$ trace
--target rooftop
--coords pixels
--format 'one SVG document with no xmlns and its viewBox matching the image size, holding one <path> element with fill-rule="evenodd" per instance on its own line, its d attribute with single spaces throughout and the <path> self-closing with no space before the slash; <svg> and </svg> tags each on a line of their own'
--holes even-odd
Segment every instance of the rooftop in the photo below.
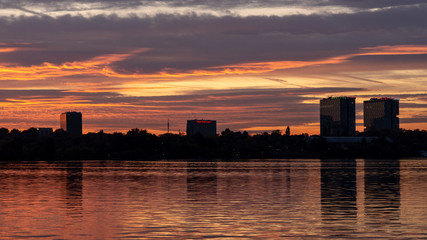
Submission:
<svg viewBox="0 0 427 240">
<path fill-rule="evenodd" d="M 398 98 L 392 98 L 386 97 L 382 97 L 380 98 L 371 98 L 370 101 L 380 101 L 395 100 L 401 100 Z"/>
<path fill-rule="evenodd" d="M 355 99 L 355 97 L 349 97 L 341 96 L 339 97 L 332 97 L 324 98 L 324 100 L 327 99 L 341 99 L 345 100 L 350 99 Z"/>
</svg>

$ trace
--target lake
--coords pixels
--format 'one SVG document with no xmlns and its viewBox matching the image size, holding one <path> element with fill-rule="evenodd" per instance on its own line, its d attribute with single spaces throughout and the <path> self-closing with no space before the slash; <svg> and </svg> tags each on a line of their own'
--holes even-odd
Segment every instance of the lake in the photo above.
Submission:
<svg viewBox="0 0 427 240">
<path fill-rule="evenodd" d="M 121 161 L 30 162 L 0 162 L 0 239 L 166 239 L 216 239 L 253 238 L 262 239 L 315 238 L 364 239 L 368 238 L 399 239 L 412 239 L 427 238 L 427 160 L 421 160 L 322 160 L 316 159 L 296 160 L 253 160 L 236 162 L 216 161 L 205 162 L 189 161 L 159 161 L 155 162 Z"/>
</svg>

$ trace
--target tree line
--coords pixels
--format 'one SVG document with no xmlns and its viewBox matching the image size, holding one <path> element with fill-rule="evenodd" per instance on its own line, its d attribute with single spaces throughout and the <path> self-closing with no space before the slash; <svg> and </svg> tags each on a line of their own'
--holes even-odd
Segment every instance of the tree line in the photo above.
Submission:
<svg viewBox="0 0 427 240">
<path fill-rule="evenodd" d="M 287 130 L 285 134 L 278 130 L 251 135 L 246 132 L 235 132 L 227 129 L 214 137 L 206 137 L 199 134 L 188 136 L 177 134 L 168 134 L 156 135 L 140 129 L 132 129 L 125 133 L 106 133 L 102 131 L 76 136 L 60 129 L 47 136 L 40 136 L 38 130 L 34 128 L 21 131 L 15 129 L 11 130 L 0 128 L 0 160 L 6 161 L 49 160 L 140 160 L 181 159 L 239 159 L 262 158 L 388 158 L 417 157 L 422 150 L 427 150 L 427 132 L 423 130 L 400 130 L 395 132 L 387 131 L 375 133 L 377 137 L 371 142 L 363 141 L 356 144 L 332 144 L 327 142 L 325 138 L 319 137 L 311 137 L 307 134 L 291 135 Z M 358 133 L 357 136 L 370 136 L 366 133 Z"/>
</svg>

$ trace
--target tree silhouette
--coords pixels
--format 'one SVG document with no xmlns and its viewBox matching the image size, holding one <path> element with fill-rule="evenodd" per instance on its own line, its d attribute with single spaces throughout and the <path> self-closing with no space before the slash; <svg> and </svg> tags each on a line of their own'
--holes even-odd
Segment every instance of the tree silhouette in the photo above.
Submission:
<svg viewBox="0 0 427 240">
<path fill-rule="evenodd" d="M 371 141 L 367 141 L 366 133 L 357 134 L 364 139 L 359 143 L 345 144 L 328 143 L 325 138 L 314 136 L 310 137 L 306 134 L 296 135 L 290 135 L 289 126 L 284 135 L 278 130 L 251 135 L 246 132 L 236 132 L 226 129 L 218 136 L 208 137 L 198 134 L 188 136 L 177 134 L 165 134 L 158 136 L 137 128 L 129 130 L 126 134 L 120 133 L 106 133 L 102 130 L 97 133 L 90 133 L 79 136 L 72 135 L 61 129 L 54 131 L 50 136 L 39 136 L 37 129 L 33 128 L 23 131 L 0 128 L 0 161 L 17 160 L 64 160 L 88 159 L 144 160 L 169 159 L 237 159 L 260 158 L 307 158 L 354 157 L 390 158 L 413 157 L 419 156 L 420 152 L 427 150 L 427 132 L 423 130 L 416 130 L 382 131 Z"/>
</svg>

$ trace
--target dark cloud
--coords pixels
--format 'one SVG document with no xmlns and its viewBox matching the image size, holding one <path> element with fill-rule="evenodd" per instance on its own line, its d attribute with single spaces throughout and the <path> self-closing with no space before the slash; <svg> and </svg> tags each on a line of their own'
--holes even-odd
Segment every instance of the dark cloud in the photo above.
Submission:
<svg viewBox="0 0 427 240">
<path fill-rule="evenodd" d="M 227 16 L 223 17 L 188 15 L 183 16 L 171 15 L 161 15 L 143 18 L 136 17 L 120 18 L 116 16 L 97 16 L 89 18 L 80 16 L 64 16 L 56 18 L 44 17 L 22 17 L 0 21 L 0 32 L 3 42 L 8 43 L 20 42 L 32 44 L 30 49 L 23 48 L 18 52 L 0 53 L 0 61 L 26 65 L 37 65 L 44 62 L 57 63 L 86 60 L 104 54 L 119 53 L 141 48 L 150 48 L 150 51 L 141 53 L 122 61 L 114 63 L 113 67 L 122 72 L 132 72 L 149 73 L 167 69 L 177 69 L 181 71 L 248 62 L 291 60 L 313 60 L 353 53 L 360 48 L 382 45 L 425 44 L 427 22 L 426 5 L 403 8 L 394 8 L 377 12 L 364 12 L 353 14 L 340 14 L 328 16 L 313 15 L 309 16 L 266 17 L 259 16 L 245 17 Z"/>
<path fill-rule="evenodd" d="M 401 103 L 399 104 L 401 108 L 414 108 L 423 109 L 427 109 L 427 103 L 422 104 L 416 103 Z"/>
<path fill-rule="evenodd" d="M 400 93 L 388 94 L 390 95 L 382 94 L 378 93 L 377 95 L 373 96 L 373 94 L 368 95 L 362 94 L 358 94 L 354 97 L 369 98 L 374 98 L 372 97 L 379 98 L 383 97 L 388 98 L 392 97 L 394 98 L 406 100 L 407 99 L 417 99 L 420 101 L 427 101 L 427 95 L 425 92 L 424 94 L 422 93 Z M 406 104 L 411 104 L 409 103 L 403 103 Z M 419 104 L 418 102 L 417 104 Z"/>
<path fill-rule="evenodd" d="M 59 99 L 71 96 L 76 97 L 81 100 L 81 103 L 97 104 L 116 103 L 126 103 L 136 105 L 161 106 L 168 106 L 175 103 L 190 106 L 201 106 L 208 107 L 223 106 L 227 105 L 231 106 L 254 105 L 264 106 L 278 102 L 278 98 L 287 98 L 282 104 L 294 104 L 308 99 L 302 95 L 313 94 L 338 93 L 358 91 L 365 91 L 361 88 L 312 88 L 294 89 L 290 88 L 288 89 L 245 89 L 223 90 L 204 90 L 196 91 L 183 95 L 161 96 L 154 96 L 142 97 L 128 96 L 113 92 L 76 92 L 60 90 L 0 90 L 0 101 L 5 102 L 9 102 L 13 99 L 18 100 Z"/>
<path fill-rule="evenodd" d="M 328 1 L 311 1 L 314 2 L 319 2 L 316 4 L 323 5 L 336 5 L 352 7 L 361 8 L 383 8 L 390 7 L 405 6 L 409 6 L 419 4 L 425 4 L 425 1 L 421 0 L 406 0 L 408 1 L 402 0 L 355 0 L 330 0 Z M 303 0 L 302 0 L 304 2 L 308 2 Z"/>
<path fill-rule="evenodd" d="M 320 94 L 334 93 L 338 93 L 358 91 L 364 91 L 367 89 L 361 88 L 348 88 L 326 87 L 320 88 L 289 88 L 267 89 L 239 89 L 217 90 L 201 90 L 193 92 L 202 95 L 207 95 L 214 94 L 220 96 L 233 96 L 237 93 L 244 94 L 256 95 L 271 94 L 294 95 Z"/>
<path fill-rule="evenodd" d="M 424 125 L 427 121 L 427 116 L 421 116 L 417 117 L 405 118 L 400 118 L 400 123 L 406 124 L 407 123 L 424 123 Z M 424 126 L 420 126 L 419 128 L 418 126 L 418 129 L 422 129 L 423 127 Z M 416 125 L 414 128 L 417 129 Z"/>
<path fill-rule="evenodd" d="M 41 100 L 49 100 L 54 101 L 55 99 L 57 103 L 61 103 L 65 97 L 71 96 L 76 97 L 79 99 L 73 103 L 78 104 L 85 104 L 89 102 L 95 101 L 98 99 L 116 97 L 120 96 L 119 94 L 113 93 L 102 92 L 98 93 L 78 92 L 73 92 L 57 90 L 0 90 L 0 102 L 4 102 L 8 103 L 19 102 L 26 100 L 31 101 L 36 103 Z"/>
</svg>

